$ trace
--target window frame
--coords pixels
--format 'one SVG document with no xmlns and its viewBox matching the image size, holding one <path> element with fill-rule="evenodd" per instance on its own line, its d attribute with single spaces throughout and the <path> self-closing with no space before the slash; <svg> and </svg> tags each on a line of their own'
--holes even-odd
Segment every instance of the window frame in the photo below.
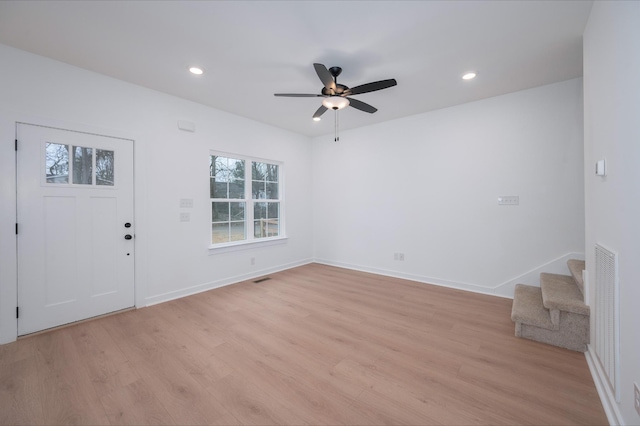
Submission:
<svg viewBox="0 0 640 426">
<path fill-rule="evenodd" d="M 209 193 L 208 214 L 209 250 L 210 254 L 240 250 L 260 245 L 272 245 L 281 243 L 287 239 L 285 230 L 284 173 L 284 162 L 276 160 L 262 158 L 227 152 L 210 150 L 209 155 L 209 182 L 208 189 Z M 211 198 L 211 162 L 213 156 L 217 156 L 244 161 L 244 198 L 229 199 Z M 217 200 L 221 202 L 240 202 L 244 203 L 245 218 L 244 216 L 245 239 L 218 243 L 214 243 L 212 235 L 213 213 L 213 203 Z M 253 199 L 252 182 L 253 163 L 265 163 L 278 166 L 278 199 Z M 279 206 L 278 226 L 279 230 L 278 235 L 268 237 L 254 237 L 254 208 L 255 204 L 264 202 L 277 202 Z"/>
</svg>

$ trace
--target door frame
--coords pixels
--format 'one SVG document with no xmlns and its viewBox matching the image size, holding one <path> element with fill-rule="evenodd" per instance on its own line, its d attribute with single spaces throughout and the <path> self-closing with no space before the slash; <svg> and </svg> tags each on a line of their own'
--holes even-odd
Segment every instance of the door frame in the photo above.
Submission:
<svg viewBox="0 0 640 426">
<path fill-rule="evenodd" d="M 134 220 L 136 224 L 136 243 L 134 247 L 134 308 L 145 307 L 146 290 L 146 245 L 145 240 L 146 228 L 144 224 L 145 210 L 145 203 L 141 202 L 140 194 L 144 194 L 144 175 L 143 165 L 139 160 L 141 156 L 141 145 L 144 138 L 132 132 L 94 126 L 56 119 L 39 117 L 7 111 L 0 109 L 0 177 L 3 182 L 0 186 L 0 197 L 2 203 L 0 213 L 0 344 L 10 343 L 18 338 L 18 320 L 16 316 L 16 307 L 18 306 L 17 237 L 15 233 L 15 225 L 18 221 L 17 214 L 17 160 L 15 145 L 18 124 L 27 124 L 54 128 L 130 140 L 133 144 L 133 195 Z"/>
</svg>

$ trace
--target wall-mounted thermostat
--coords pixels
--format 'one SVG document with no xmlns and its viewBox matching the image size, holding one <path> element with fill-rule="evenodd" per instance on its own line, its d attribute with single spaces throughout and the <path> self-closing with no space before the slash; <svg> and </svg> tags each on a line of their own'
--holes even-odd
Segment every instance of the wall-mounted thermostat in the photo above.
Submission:
<svg viewBox="0 0 640 426">
<path fill-rule="evenodd" d="M 606 169 L 605 160 L 598 160 L 596 164 L 596 175 L 599 176 L 606 176 Z"/>
</svg>

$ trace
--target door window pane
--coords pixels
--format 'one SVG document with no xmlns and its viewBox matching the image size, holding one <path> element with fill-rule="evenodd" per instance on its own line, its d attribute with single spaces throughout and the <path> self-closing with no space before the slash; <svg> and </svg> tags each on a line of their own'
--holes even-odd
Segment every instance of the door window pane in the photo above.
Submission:
<svg viewBox="0 0 640 426">
<path fill-rule="evenodd" d="M 73 146 L 73 184 L 86 184 L 91 185 L 93 182 L 93 175 L 92 177 L 93 169 L 93 148 Z"/>
<path fill-rule="evenodd" d="M 69 183 L 69 149 L 68 145 L 52 143 L 47 143 L 45 150 L 45 174 L 47 183 Z"/>
<path fill-rule="evenodd" d="M 106 150 L 96 149 L 96 185 L 114 186 L 114 151 Z"/>
</svg>

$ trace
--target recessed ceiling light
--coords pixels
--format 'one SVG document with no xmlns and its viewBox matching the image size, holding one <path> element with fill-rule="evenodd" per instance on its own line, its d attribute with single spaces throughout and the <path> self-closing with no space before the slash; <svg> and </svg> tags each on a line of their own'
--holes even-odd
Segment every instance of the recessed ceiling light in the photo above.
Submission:
<svg viewBox="0 0 640 426">
<path fill-rule="evenodd" d="M 321 117 L 313 117 L 313 121 L 321 121 Z"/>
<path fill-rule="evenodd" d="M 204 69 L 200 67 L 195 66 L 191 66 L 190 68 L 189 66 L 189 71 L 193 74 L 197 75 L 201 75 L 204 73 Z"/>
<path fill-rule="evenodd" d="M 474 72 L 468 72 L 462 76 L 462 79 L 466 80 L 470 80 L 476 77 L 477 74 Z"/>
</svg>

